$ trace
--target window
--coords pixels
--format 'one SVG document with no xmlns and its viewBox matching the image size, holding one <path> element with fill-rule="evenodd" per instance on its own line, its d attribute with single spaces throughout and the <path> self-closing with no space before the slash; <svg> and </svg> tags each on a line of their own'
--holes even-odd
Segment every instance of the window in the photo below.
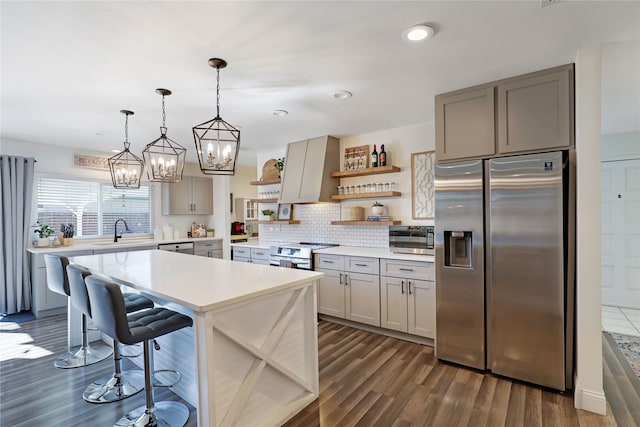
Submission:
<svg viewBox="0 0 640 427">
<path fill-rule="evenodd" d="M 151 229 L 151 207 L 150 186 L 142 186 L 138 189 L 116 189 L 109 183 L 78 180 L 46 178 L 42 177 L 37 179 L 36 198 L 37 208 L 35 209 L 38 221 L 44 225 L 48 225 L 55 230 L 60 230 L 62 224 L 72 224 L 75 229 L 74 237 L 100 237 L 113 235 L 115 221 L 121 217 L 125 220 L 131 233 L 140 234 L 149 234 Z"/>
</svg>

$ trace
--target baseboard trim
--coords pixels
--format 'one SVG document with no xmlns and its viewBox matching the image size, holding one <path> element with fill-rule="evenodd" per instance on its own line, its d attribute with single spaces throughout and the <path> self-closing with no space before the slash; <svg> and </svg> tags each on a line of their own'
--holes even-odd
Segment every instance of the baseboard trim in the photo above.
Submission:
<svg viewBox="0 0 640 427">
<path fill-rule="evenodd" d="M 333 316 L 322 314 L 318 314 L 318 319 L 324 320 L 343 325 L 390 337 L 429 346 L 434 347 L 434 340 L 429 338 L 414 335 L 378 327 L 361 323 L 339 318 Z"/>
<path fill-rule="evenodd" d="M 574 404 L 575 408 L 593 412 L 602 415 L 606 415 L 606 409 L 607 405 L 605 393 L 582 389 L 578 383 L 576 383 L 574 398 Z"/>
</svg>

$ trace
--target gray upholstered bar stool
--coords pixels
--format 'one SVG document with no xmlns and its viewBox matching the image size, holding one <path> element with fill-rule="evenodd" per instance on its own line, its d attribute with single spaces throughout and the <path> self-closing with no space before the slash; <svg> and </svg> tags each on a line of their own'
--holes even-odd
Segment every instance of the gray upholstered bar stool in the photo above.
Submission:
<svg viewBox="0 0 640 427">
<path fill-rule="evenodd" d="M 100 378 L 92 382 L 83 392 L 83 400 L 94 403 L 108 403 L 124 399 L 141 391 L 144 387 L 144 374 L 142 370 L 130 370 L 122 371 L 121 355 L 119 342 L 114 338 L 113 349 L 114 373 Z M 88 271 L 70 263 L 67 267 L 72 306 L 92 319 L 91 309 L 88 294 L 84 279 L 92 274 Z M 132 293 L 124 293 L 125 309 L 127 313 L 155 307 L 153 301 L 141 295 Z"/>
<path fill-rule="evenodd" d="M 155 403 L 154 398 L 152 379 L 154 373 L 152 343 L 155 338 L 183 328 L 192 326 L 193 322 L 191 318 L 166 308 L 152 308 L 127 315 L 123 297 L 119 287 L 116 283 L 94 276 L 88 276 L 85 280 L 90 300 L 93 321 L 104 333 L 121 342 L 132 345 L 143 341 L 146 405 L 138 408 L 118 420 L 115 426 L 154 426 L 158 425 L 177 426 L 185 426 L 189 416 L 189 410 L 183 403 L 167 401 Z"/>
<path fill-rule="evenodd" d="M 87 323 L 87 317 L 82 313 L 81 320 L 82 343 L 78 350 L 72 350 L 71 337 L 68 332 L 68 345 L 67 354 L 55 360 L 54 364 L 56 367 L 65 369 L 85 366 L 99 362 L 109 357 L 112 353 L 111 347 L 105 344 L 98 343 L 91 347 L 88 340 Z M 46 275 L 48 288 L 53 292 L 70 297 L 71 295 L 66 268 L 69 263 L 67 258 L 63 256 L 58 256 L 49 254 L 45 254 Z M 70 322 L 70 314 L 67 321 Z"/>
</svg>

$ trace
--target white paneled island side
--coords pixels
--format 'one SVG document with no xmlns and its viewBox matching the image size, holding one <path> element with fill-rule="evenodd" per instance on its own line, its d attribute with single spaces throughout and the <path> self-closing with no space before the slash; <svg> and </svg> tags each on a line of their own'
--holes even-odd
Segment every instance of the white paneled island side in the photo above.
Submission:
<svg viewBox="0 0 640 427">
<path fill-rule="evenodd" d="M 159 340 L 162 349 L 155 354 L 155 369 L 178 369 L 183 379 L 171 389 L 196 408 L 199 426 L 236 425 L 240 426 L 281 425 L 319 396 L 316 294 L 317 281 L 324 275 L 317 272 L 234 262 L 230 261 L 155 250 L 74 257 L 72 262 L 151 297 L 158 303 L 192 317 L 194 326 L 163 336 Z"/>
</svg>

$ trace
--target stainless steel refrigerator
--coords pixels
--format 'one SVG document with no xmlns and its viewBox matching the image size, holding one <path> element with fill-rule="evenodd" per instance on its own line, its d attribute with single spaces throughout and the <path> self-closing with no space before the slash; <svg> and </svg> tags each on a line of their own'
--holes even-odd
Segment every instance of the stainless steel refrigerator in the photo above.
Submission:
<svg viewBox="0 0 640 427">
<path fill-rule="evenodd" d="M 436 309 L 436 355 L 440 359 L 559 390 L 571 389 L 573 384 L 575 225 L 574 156 L 572 151 L 554 152 L 437 164 L 435 171 Z"/>
</svg>

